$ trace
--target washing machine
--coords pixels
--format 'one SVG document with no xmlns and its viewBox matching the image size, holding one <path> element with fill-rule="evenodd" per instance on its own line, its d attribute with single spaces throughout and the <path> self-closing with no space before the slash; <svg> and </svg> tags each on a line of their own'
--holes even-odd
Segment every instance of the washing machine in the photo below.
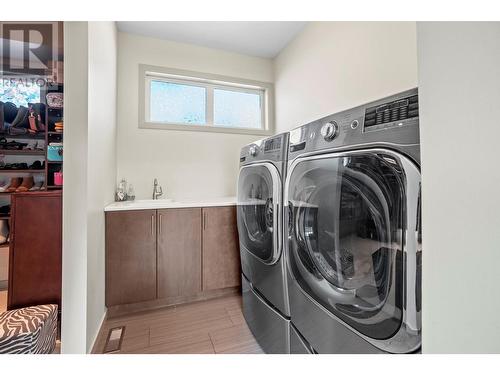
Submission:
<svg viewBox="0 0 500 375">
<path fill-rule="evenodd" d="M 290 349 L 290 324 L 286 282 L 286 271 L 283 253 L 283 188 L 286 169 L 286 159 L 288 143 L 288 134 L 282 134 L 255 142 L 242 148 L 240 155 L 240 166 L 237 190 L 237 216 L 242 272 L 243 313 L 249 327 L 263 350 L 267 353 L 288 353 Z"/>
<path fill-rule="evenodd" d="M 417 88 L 408 91 L 326 117 L 296 129 L 290 132 L 287 176 L 284 189 L 285 251 L 287 262 L 288 287 L 291 319 L 291 351 L 301 353 L 418 353 L 421 342 L 421 290 L 420 159 L 418 97 Z"/>
</svg>

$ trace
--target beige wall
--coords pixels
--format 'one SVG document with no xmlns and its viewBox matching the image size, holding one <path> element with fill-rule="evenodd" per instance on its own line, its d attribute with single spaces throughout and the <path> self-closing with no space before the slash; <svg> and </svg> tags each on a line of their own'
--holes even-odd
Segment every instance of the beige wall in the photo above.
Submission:
<svg viewBox="0 0 500 375">
<path fill-rule="evenodd" d="M 89 48 L 88 55 L 88 69 L 89 73 L 88 88 L 89 92 L 88 113 L 88 154 L 87 255 L 87 351 L 91 350 L 105 313 L 105 245 L 104 216 L 103 207 L 114 201 L 114 193 L 116 170 L 116 90 L 117 34 L 115 22 L 89 22 L 88 29 Z"/>
<path fill-rule="evenodd" d="M 277 56 L 275 64 L 276 118 L 278 132 L 287 131 L 321 117 L 417 86 L 416 41 L 416 26 L 414 22 L 312 22 Z"/>
<path fill-rule="evenodd" d="M 116 171 L 116 150 L 115 145 L 116 133 L 116 31 L 114 22 L 65 22 L 65 109 L 63 219 L 63 267 L 62 352 L 83 354 L 90 350 L 105 313 L 104 296 L 104 216 L 103 207 L 113 201 Z"/>
<path fill-rule="evenodd" d="M 145 64 L 217 74 L 267 82 L 273 82 L 273 68 L 271 60 L 252 57 L 191 45 L 138 36 L 119 32 L 118 37 L 118 91 L 117 114 L 118 125 L 117 140 L 117 179 L 125 178 L 128 182 L 134 184 L 137 199 L 151 199 L 154 177 L 158 178 L 165 195 L 174 199 L 216 197 L 235 195 L 240 148 L 260 137 L 248 135 L 144 129 L 138 129 L 138 76 L 139 64 Z"/>
<path fill-rule="evenodd" d="M 64 119 L 65 123 L 64 148 L 63 232 L 62 273 L 62 304 L 61 349 L 63 353 L 81 354 L 86 352 L 87 292 L 87 173 L 88 134 L 87 130 L 88 118 L 88 22 L 64 22 L 64 44 L 65 60 L 64 81 L 65 85 L 64 100 Z"/>
<path fill-rule="evenodd" d="M 418 23 L 418 61 L 422 168 L 423 280 L 423 341 L 422 348 L 424 353 L 500 353 L 500 270 L 500 202 L 499 195 L 500 177 L 498 141 L 500 137 L 500 23 Z"/>
</svg>

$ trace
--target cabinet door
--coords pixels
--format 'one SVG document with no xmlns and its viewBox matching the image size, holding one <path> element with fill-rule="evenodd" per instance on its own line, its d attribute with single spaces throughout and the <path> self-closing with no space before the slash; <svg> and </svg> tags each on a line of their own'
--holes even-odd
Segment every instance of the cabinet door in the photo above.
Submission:
<svg viewBox="0 0 500 375">
<path fill-rule="evenodd" d="M 132 211 L 106 212 L 106 306 L 112 306 L 156 299 L 157 294 L 156 285 L 156 210 L 134 210 Z"/>
<path fill-rule="evenodd" d="M 241 278 L 240 255 L 238 245 L 238 237 L 236 219 L 236 209 L 233 205 L 226 207 L 213 207 L 203 208 L 203 290 L 208 290 L 239 286 Z"/>
<path fill-rule="evenodd" d="M 9 262 L 10 266 L 8 300 L 8 308 L 11 309 L 40 304 L 57 303 L 61 309 L 62 255 L 62 193 L 43 192 L 44 193 L 21 193 L 12 195 L 11 229 L 10 238 L 11 242 Z"/>
<path fill-rule="evenodd" d="M 179 209 L 166 209 L 158 210 L 158 298 L 164 298 L 194 295 L 201 291 L 201 208 L 181 208 Z"/>
</svg>

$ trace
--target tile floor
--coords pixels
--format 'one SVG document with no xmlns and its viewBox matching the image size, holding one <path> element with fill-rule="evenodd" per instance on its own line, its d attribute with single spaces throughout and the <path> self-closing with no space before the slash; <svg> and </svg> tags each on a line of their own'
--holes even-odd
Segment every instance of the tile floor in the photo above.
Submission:
<svg viewBox="0 0 500 375">
<path fill-rule="evenodd" d="M 237 353 L 242 354 L 263 353 L 246 324 L 242 313 L 241 296 L 229 296 L 206 301 L 192 303 L 140 313 L 132 314 L 109 319 L 104 323 L 94 349 L 94 353 L 102 353 L 104 348 L 109 329 L 121 326 L 126 326 L 120 353 L 133 354 L 133 353 L 152 354 L 204 354 Z"/>
<path fill-rule="evenodd" d="M 6 311 L 7 309 L 7 291 L 5 290 L 1 291 L 0 292 L 0 313 Z"/>
</svg>

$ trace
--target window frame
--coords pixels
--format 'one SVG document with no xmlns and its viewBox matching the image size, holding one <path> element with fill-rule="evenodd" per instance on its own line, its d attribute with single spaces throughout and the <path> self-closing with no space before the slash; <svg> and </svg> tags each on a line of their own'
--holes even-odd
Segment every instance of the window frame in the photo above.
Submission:
<svg viewBox="0 0 500 375">
<path fill-rule="evenodd" d="M 274 88 L 271 83 L 255 81 L 213 74 L 204 73 L 139 64 L 139 128 L 187 131 L 197 131 L 238 134 L 269 135 L 274 134 Z M 150 87 L 151 81 L 160 81 L 206 88 L 205 125 L 170 122 L 156 122 L 150 121 Z M 214 120 L 214 89 L 220 89 L 228 91 L 259 94 L 263 109 L 261 113 L 261 129 L 215 125 Z"/>
</svg>

